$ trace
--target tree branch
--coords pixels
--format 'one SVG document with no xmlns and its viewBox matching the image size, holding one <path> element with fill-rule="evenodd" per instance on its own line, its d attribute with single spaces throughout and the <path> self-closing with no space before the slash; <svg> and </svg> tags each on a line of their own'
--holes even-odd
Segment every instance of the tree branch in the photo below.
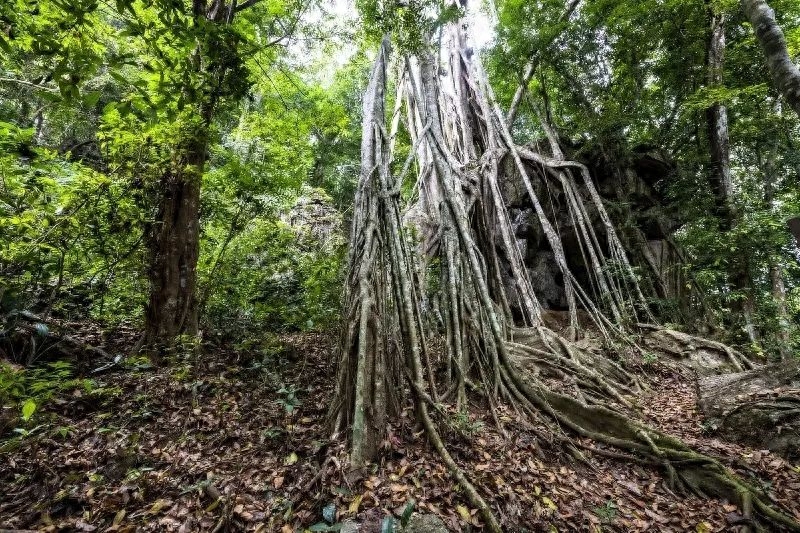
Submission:
<svg viewBox="0 0 800 533">
<path fill-rule="evenodd" d="M 40 85 L 24 80 L 9 78 L 0 77 L 0 83 L 8 83 L 22 85 L 49 92 L 56 93 L 58 92 L 58 89 L 51 87 Z"/>
<path fill-rule="evenodd" d="M 237 13 L 255 5 L 262 1 L 260 0 L 245 0 L 245 1 L 235 7 L 235 12 Z"/>
<path fill-rule="evenodd" d="M 756 37 L 766 57 L 768 67 L 776 87 L 796 113 L 800 116 L 800 70 L 792 61 L 789 55 L 785 37 L 775 18 L 775 13 L 764 0 L 741 0 L 742 7 L 755 32 Z"/>
<path fill-rule="evenodd" d="M 534 52 L 530 57 L 524 68 L 523 77 L 515 93 L 507 115 L 506 121 L 509 128 L 513 128 L 514 120 L 520 103 L 527 90 L 528 85 L 535 71 L 539 58 L 541 49 Z M 572 0 L 558 21 L 560 23 L 568 20 L 579 4 L 580 0 Z M 550 46 L 562 33 L 558 32 L 547 42 L 545 48 Z"/>
</svg>

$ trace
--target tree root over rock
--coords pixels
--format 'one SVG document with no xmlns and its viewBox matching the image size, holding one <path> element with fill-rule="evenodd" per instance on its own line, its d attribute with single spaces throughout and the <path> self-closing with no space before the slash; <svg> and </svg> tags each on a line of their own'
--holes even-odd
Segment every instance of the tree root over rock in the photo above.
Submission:
<svg viewBox="0 0 800 533">
<path fill-rule="evenodd" d="M 588 406 L 571 397 L 547 391 L 542 385 L 520 379 L 520 387 L 533 402 L 561 425 L 584 437 L 630 452 L 662 466 L 668 475 L 669 487 L 706 498 L 713 497 L 725 499 L 736 504 L 744 511 L 751 507 L 755 512 L 754 520 L 765 525 L 780 525 L 792 531 L 800 531 L 800 524 L 788 516 L 775 509 L 767 494 L 762 490 L 746 482 L 715 459 L 694 451 L 678 439 L 643 425 L 626 416 L 601 405 Z"/>
<path fill-rule="evenodd" d="M 698 382 L 698 404 L 706 419 L 707 427 L 727 439 L 745 443 L 759 449 L 768 449 L 791 460 L 800 457 L 800 361 L 794 361 L 760 367 L 746 372 L 701 378 Z"/>
<path fill-rule="evenodd" d="M 651 324 L 639 323 L 635 327 L 646 332 L 643 341 L 645 346 L 678 359 L 688 359 L 688 365 L 697 371 L 699 375 L 716 374 L 728 369 L 738 372 L 752 369 L 753 365 L 744 354 L 724 344 L 712 340 L 694 336 L 674 330 Z"/>
</svg>

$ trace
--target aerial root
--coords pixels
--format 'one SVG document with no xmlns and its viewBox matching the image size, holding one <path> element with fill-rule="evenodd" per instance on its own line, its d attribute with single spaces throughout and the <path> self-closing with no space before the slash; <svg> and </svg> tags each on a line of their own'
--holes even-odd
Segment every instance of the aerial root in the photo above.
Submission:
<svg viewBox="0 0 800 533">
<path fill-rule="evenodd" d="M 498 371 L 503 384 L 502 399 L 513 407 L 527 421 L 537 420 L 543 423 L 546 429 L 531 426 L 526 429 L 544 441 L 561 443 L 576 460 L 595 468 L 582 450 L 608 458 L 663 468 L 668 488 L 684 494 L 693 494 L 703 498 L 721 498 L 736 504 L 742 510 L 743 523 L 752 524 L 757 531 L 772 530 L 778 527 L 800 532 L 800 523 L 777 508 L 766 493 L 745 481 L 715 458 L 697 452 L 678 439 L 642 424 L 629 414 L 614 407 L 617 398 L 601 388 L 591 378 L 577 377 L 576 382 L 581 390 L 592 392 L 595 399 L 601 391 L 604 396 L 589 406 L 584 400 L 554 392 L 524 365 L 538 358 L 537 364 L 545 364 L 571 376 L 579 375 L 583 369 L 563 363 L 568 360 L 562 354 L 552 353 L 546 358 L 541 350 L 516 343 L 507 343 L 508 353 L 513 359 L 501 359 Z M 420 403 L 419 413 L 429 439 L 456 481 L 464 488 L 464 492 L 471 505 L 478 509 L 489 531 L 501 531 L 495 514 L 449 453 L 434 422 L 429 416 L 427 406 L 437 406 L 419 383 L 415 386 L 410 373 L 409 379 Z M 591 439 L 596 445 L 589 445 L 574 436 Z M 492 388 L 485 381 L 482 386 L 487 391 Z M 492 393 L 485 393 L 485 397 L 492 398 Z"/>
</svg>

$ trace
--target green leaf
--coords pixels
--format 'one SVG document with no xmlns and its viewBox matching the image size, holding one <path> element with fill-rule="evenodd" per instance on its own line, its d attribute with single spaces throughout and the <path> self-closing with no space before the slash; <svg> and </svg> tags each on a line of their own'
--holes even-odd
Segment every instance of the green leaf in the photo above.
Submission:
<svg viewBox="0 0 800 533">
<path fill-rule="evenodd" d="M 381 533 L 393 533 L 394 529 L 394 519 L 390 516 L 386 516 L 382 522 Z"/>
<path fill-rule="evenodd" d="M 130 85 L 130 83 L 127 78 L 118 72 L 114 70 L 110 70 L 109 75 L 124 86 L 126 86 Z"/>
<path fill-rule="evenodd" d="M 414 499 L 410 499 L 406 505 L 400 519 L 401 525 L 402 527 L 406 527 L 414 510 L 416 501 Z"/>
<path fill-rule="evenodd" d="M 558 509 L 556 505 L 549 497 L 543 496 L 542 501 L 547 507 L 553 511 L 557 511 Z"/>
<path fill-rule="evenodd" d="M 100 98 L 101 94 L 99 91 L 92 91 L 85 93 L 83 97 L 83 101 L 86 106 L 92 107 L 96 105 Z"/>
<path fill-rule="evenodd" d="M 5 39 L 2 33 L 0 33 L 0 49 L 8 53 L 12 52 L 11 51 L 10 45 L 8 43 Z"/>
<path fill-rule="evenodd" d="M 24 421 L 28 421 L 32 416 L 37 409 L 37 405 L 31 398 L 25 401 L 22 407 L 22 417 Z"/>
</svg>

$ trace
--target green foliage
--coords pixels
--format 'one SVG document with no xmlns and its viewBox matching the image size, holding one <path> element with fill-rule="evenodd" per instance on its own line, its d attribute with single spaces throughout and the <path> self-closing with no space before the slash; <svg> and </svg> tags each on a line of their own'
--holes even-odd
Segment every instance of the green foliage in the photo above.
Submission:
<svg viewBox="0 0 800 533">
<path fill-rule="evenodd" d="M 10 0 L 0 5 L 0 253 L 0 310 L 42 311 L 55 318 L 140 321 L 148 289 L 148 251 L 165 182 L 177 173 L 202 183 L 198 278 L 202 328 L 209 337 L 266 347 L 264 331 L 329 329 L 339 320 L 345 229 L 359 169 L 361 98 L 376 41 L 389 32 L 399 53 L 422 52 L 448 23 L 464 14 L 459 5 L 439 0 L 358 1 L 360 29 L 338 28 L 319 5 L 296 0 L 263 0 L 227 20 L 196 10 L 193 3 L 168 0 L 42 0 Z M 798 120 L 784 112 L 750 29 L 734 0 L 582 1 L 568 17 L 562 0 L 503 0 L 497 3 L 498 23 L 493 47 L 482 52 L 500 103 L 506 106 L 516 89 L 524 65 L 533 59 L 536 69 L 514 131 L 520 142 L 542 139 L 538 113 L 548 116 L 574 157 L 602 153 L 609 161 L 625 161 L 638 145 L 656 146 L 674 154 L 680 170 L 654 188 L 672 201 L 663 214 L 682 225 L 676 237 L 686 252 L 683 281 L 705 293 L 705 312 L 735 340 L 746 342 L 736 313 L 743 301 L 752 302 L 765 351 L 773 351 L 786 328 L 772 293 L 770 272 L 779 268 L 786 282 L 789 321 L 800 318 L 800 272 L 785 221 L 800 212 L 796 186 L 800 157 L 796 144 Z M 711 168 L 704 113 L 710 104 L 727 105 L 738 222 L 728 231 L 716 213 L 709 179 Z M 710 13 L 727 15 L 724 83 L 709 85 L 706 66 Z M 792 0 L 773 0 L 792 51 L 799 47 L 800 13 Z M 686 307 L 664 298 L 652 300 L 654 309 L 668 319 L 686 318 Z M 317 210 L 330 231 L 324 233 L 297 213 L 303 205 Z M 410 148 L 404 127 L 395 141 L 399 162 Z M 627 270 L 610 261 L 608 268 L 625 286 Z M 752 286 L 746 289 L 731 282 L 736 273 L 746 273 Z M 340 62 L 343 39 L 354 49 L 351 58 Z M 627 205 L 607 207 L 619 219 L 630 210 Z M 319 19 L 303 16 L 308 7 L 321 10 Z M 798 328 L 791 325 L 791 346 L 798 347 Z M 186 154 L 195 152 L 203 159 L 188 164 Z M 412 195 L 410 183 L 403 183 L 401 194 Z M 433 264 L 429 283 L 439 283 Z M 636 270 L 637 281 L 646 281 L 646 273 Z"/>
<path fill-rule="evenodd" d="M 358 149 L 358 120 L 352 122 L 364 77 L 363 56 L 337 75 L 330 89 L 310 82 L 318 73 L 294 61 L 284 45 L 298 33 L 316 34 L 302 16 L 308 3 L 292 0 L 265 0 L 237 14 L 230 25 L 193 13 L 189 4 L 164 0 L 145 2 L 123 0 L 108 5 L 93 0 L 26 2 L 15 0 L 0 7 L 0 54 L 5 69 L 0 82 L 0 257 L 0 305 L 3 310 L 47 311 L 55 316 L 113 322 L 140 318 L 147 290 L 147 248 L 163 177 L 196 142 L 208 140 L 209 158 L 203 180 L 200 292 L 212 328 L 233 326 L 231 334 L 250 331 L 264 320 L 275 328 L 320 328 L 330 326 L 338 309 L 337 283 L 342 252 L 340 243 L 321 252 L 305 241 L 294 251 L 294 232 L 279 218 L 306 181 L 329 190 L 342 209 L 352 196 L 355 173 L 351 171 Z M 247 259 L 246 246 L 256 239 L 273 239 L 256 247 L 270 250 L 259 262 L 277 255 L 279 264 L 263 273 L 260 262 L 227 285 L 212 282 Z M 231 300 L 223 291 L 235 286 L 236 298 Z M 197 169 L 181 168 L 189 176 Z"/>
<path fill-rule="evenodd" d="M 774 297 L 770 268 L 779 268 L 787 287 L 787 310 L 791 321 L 795 323 L 800 315 L 797 298 L 798 289 L 797 282 L 800 270 L 793 256 L 792 238 L 785 223 L 800 207 L 795 191 L 788 189 L 771 204 L 765 204 L 762 198 L 761 174 L 755 173 L 743 181 L 737 209 L 740 214 L 736 227 L 720 232 L 718 218 L 709 215 L 699 216 L 683 227 L 678 234 L 678 239 L 692 259 L 683 266 L 705 293 L 707 305 L 719 322 L 733 324 L 729 337 L 745 345 L 749 344 L 742 320 L 730 320 L 737 317 L 736 312 L 749 300 L 755 311 L 754 320 L 763 339 L 765 352 L 773 354 L 777 353 L 776 336 L 788 324 L 781 324 Z M 751 282 L 751 287 L 735 287 L 737 271 L 744 273 Z M 796 347 L 799 340 L 796 328 L 789 324 L 791 330 L 790 347 Z"/>
<path fill-rule="evenodd" d="M 800 158 L 796 142 L 800 129 L 796 115 L 785 110 L 772 84 L 762 54 L 736 1 L 693 2 L 686 0 L 602 1 L 581 2 L 568 18 L 564 2 L 552 0 L 533 2 L 506 0 L 498 3 L 499 19 L 496 40 L 487 55 L 488 70 L 499 99 L 507 105 L 516 89 L 525 64 L 532 59 L 536 68 L 516 123 L 517 139 L 529 141 L 543 138 L 539 113 L 549 118 L 574 158 L 600 153 L 610 161 L 625 161 L 636 147 L 657 147 L 673 155 L 679 170 L 653 187 L 670 201 L 662 215 L 680 227 L 675 239 L 685 252 L 680 291 L 696 295 L 697 287 L 705 295 L 699 309 L 666 299 L 654 300 L 654 309 L 666 320 L 692 321 L 697 313 L 701 321 L 721 327 L 727 340 L 749 345 L 743 328 L 742 303 L 752 304 L 756 326 L 767 352 L 775 353 L 776 338 L 788 329 L 796 347 L 798 271 L 795 248 L 784 221 L 800 212 L 794 185 Z M 712 169 L 705 110 L 713 104 L 726 105 L 730 138 L 731 168 L 738 217 L 731 230 L 718 210 L 711 185 Z M 725 48 L 722 83 L 709 83 L 707 60 L 711 14 L 725 15 Z M 800 22 L 799 4 L 783 0 L 771 2 L 787 35 L 796 36 Z M 779 321 L 769 270 L 779 268 L 787 288 L 788 324 Z M 608 207 L 613 218 L 625 212 Z M 746 277 L 752 287 L 741 286 Z"/>
<path fill-rule="evenodd" d="M 23 421 L 27 422 L 33 415 L 37 408 L 37 405 L 35 401 L 29 398 L 23 404 L 21 409 L 22 417 Z"/>
<path fill-rule="evenodd" d="M 642 353 L 642 362 L 646 365 L 652 365 L 658 362 L 658 355 L 652 352 L 646 351 Z"/>
<path fill-rule="evenodd" d="M 71 394 L 78 389 L 81 394 L 92 395 L 98 397 L 116 393 L 115 391 L 97 388 L 96 383 L 90 379 L 74 377 L 72 365 L 65 361 L 58 361 L 26 369 L 20 368 L 0 361 L 0 405 L 13 405 L 18 407 L 20 418 L 24 423 L 29 423 L 54 396 L 67 393 Z"/>
<path fill-rule="evenodd" d="M 297 391 L 293 385 L 289 385 L 287 386 L 282 386 L 278 391 L 279 397 L 278 403 L 282 405 L 287 415 L 292 415 L 301 402 L 297 397 Z"/>
<path fill-rule="evenodd" d="M 208 319 L 215 328 L 234 338 L 245 336 L 254 328 L 264 328 L 268 330 L 293 329 L 315 329 L 329 327 L 334 323 L 339 310 L 339 287 L 343 249 L 341 244 L 329 250 L 299 241 L 297 233 L 280 220 L 256 217 L 229 245 L 226 253 L 216 264 L 214 279 L 207 282 L 214 284 L 213 292 L 208 301 L 207 312 Z"/>
<path fill-rule="evenodd" d="M 110 310 L 123 318 L 135 310 L 141 285 L 117 278 L 116 274 L 125 267 L 120 256 L 135 257 L 128 247 L 142 240 L 132 230 L 138 223 L 135 207 L 119 183 L 83 164 L 66 161 L 53 150 L 32 146 L 32 132 L 3 122 L 0 126 L 0 174 L 4 175 L 0 188 L 0 229 L 6 238 L 0 244 L 0 277 L 3 289 L 0 305 L 6 311 L 36 308 L 60 289 L 66 297 L 59 303 L 66 312 L 72 305 L 90 313 Z M 97 290 L 105 295 L 113 285 L 112 297 L 117 299 L 109 310 L 102 296 L 87 306 L 82 294 L 87 290 Z"/>
<path fill-rule="evenodd" d="M 464 11 L 461 5 L 441 0 L 402 0 L 386 2 L 375 0 L 357 0 L 356 5 L 362 17 L 363 29 L 368 39 L 378 42 L 385 34 L 391 34 L 393 44 L 403 51 L 416 52 L 430 46 L 430 37 L 446 23 L 454 21 L 463 16 Z"/>
<path fill-rule="evenodd" d="M 464 410 L 454 412 L 450 419 L 450 426 L 457 432 L 466 438 L 470 439 L 480 433 L 483 428 L 483 423 L 479 420 L 473 420 L 470 416 L 468 412 Z"/>
<path fill-rule="evenodd" d="M 604 523 L 611 523 L 615 520 L 617 513 L 617 505 L 610 499 L 605 502 L 603 506 L 596 507 L 592 510 L 601 520 Z"/>
</svg>

